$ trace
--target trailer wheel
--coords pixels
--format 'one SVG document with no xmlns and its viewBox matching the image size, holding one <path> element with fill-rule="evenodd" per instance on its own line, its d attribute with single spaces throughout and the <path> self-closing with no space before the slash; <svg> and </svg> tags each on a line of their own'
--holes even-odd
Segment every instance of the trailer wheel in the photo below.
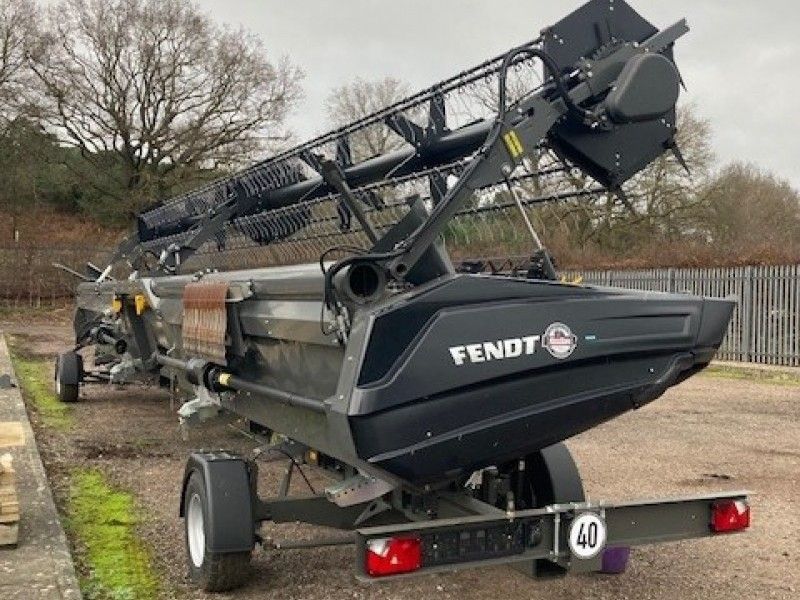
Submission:
<svg viewBox="0 0 800 600">
<path fill-rule="evenodd" d="M 55 391 L 58 398 L 61 402 L 69 403 L 73 403 L 77 401 L 79 396 L 79 385 L 83 375 L 83 369 L 82 358 L 77 352 L 67 352 L 59 355 L 56 360 L 55 373 Z"/>
<path fill-rule="evenodd" d="M 505 465 L 504 470 L 511 478 L 511 486 L 520 492 L 516 498 L 524 508 L 540 508 L 553 504 L 585 501 L 585 495 L 579 471 L 566 445 L 561 442 L 524 457 L 524 463 L 515 462 Z M 530 577 L 541 578 L 560 577 L 567 573 L 566 569 L 548 560 L 535 560 L 514 564 L 515 569 Z"/>
<path fill-rule="evenodd" d="M 205 490 L 206 488 L 201 471 L 195 470 L 188 480 L 184 496 L 184 519 L 186 548 L 190 580 L 206 592 L 222 592 L 231 590 L 241 586 L 249 579 L 251 552 L 243 552 L 223 553 L 210 551 L 207 542 L 209 505 Z"/>
</svg>

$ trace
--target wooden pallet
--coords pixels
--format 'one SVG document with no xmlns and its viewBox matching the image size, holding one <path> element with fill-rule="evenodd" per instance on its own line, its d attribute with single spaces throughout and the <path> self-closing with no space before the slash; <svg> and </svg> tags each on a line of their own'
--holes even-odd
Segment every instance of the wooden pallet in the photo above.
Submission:
<svg viewBox="0 0 800 600">
<path fill-rule="evenodd" d="M 0 455 L 0 546 L 15 546 L 18 542 L 18 528 L 20 517 L 20 510 L 16 487 L 16 479 L 11 454 Z"/>
<path fill-rule="evenodd" d="M 0 448 L 6 448 L 20 446 L 24 444 L 24 433 L 21 422 L 0 422 Z"/>
</svg>

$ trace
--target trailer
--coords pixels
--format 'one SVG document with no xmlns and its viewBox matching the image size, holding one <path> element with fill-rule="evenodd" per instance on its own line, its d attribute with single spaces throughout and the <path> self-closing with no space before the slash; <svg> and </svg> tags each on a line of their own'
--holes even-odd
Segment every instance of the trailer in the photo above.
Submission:
<svg viewBox="0 0 800 600">
<path fill-rule="evenodd" d="M 357 577 L 371 581 L 488 564 L 510 563 L 532 576 L 621 569 L 631 546 L 741 531 L 750 526 L 750 508 L 746 492 L 618 504 L 589 501 L 564 440 L 653 401 L 709 364 L 723 339 L 734 305 L 728 300 L 587 286 L 559 279 L 552 256 L 542 245 L 532 217 L 544 203 L 602 201 L 635 210 L 624 185 L 667 151 L 683 162 L 674 134 L 681 81 L 673 46 L 689 30 L 685 20 L 659 30 L 622 0 L 592 0 L 530 41 L 382 110 L 195 191 L 162 202 L 138 216 L 137 227 L 105 268 L 91 265 L 78 289 L 74 347 L 57 358 L 55 384 L 62 401 L 77 401 L 82 384 L 157 382 L 185 400 L 177 413 L 183 428 L 224 413 L 244 418 L 261 447 L 254 456 L 203 450 L 190 455 L 182 483 L 180 507 L 191 579 L 207 591 L 229 590 L 245 582 L 254 546 L 271 546 L 259 533 L 260 523 L 296 521 L 341 529 L 341 536 L 317 541 L 319 545 L 353 544 Z M 454 246 L 473 231 L 489 237 L 527 234 L 532 258 L 511 273 L 483 273 L 480 263 L 452 261 Z M 273 498 L 257 494 L 258 462 L 285 460 L 287 473 Z M 402 148 L 374 156 L 364 152 L 363 137 L 371 132 L 402 140 Z M 317 491 L 305 477 L 306 466 L 324 470 L 330 483 Z M 308 495 L 288 494 L 296 473 L 306 480 Z M 309 545 L 291 540 L 281 548 Z"/>
</svg>

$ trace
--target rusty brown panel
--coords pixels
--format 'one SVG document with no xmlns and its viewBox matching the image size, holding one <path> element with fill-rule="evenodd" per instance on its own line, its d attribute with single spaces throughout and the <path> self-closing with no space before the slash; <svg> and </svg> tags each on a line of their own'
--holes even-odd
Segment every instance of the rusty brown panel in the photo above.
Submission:
<svg viewBox="0 0 800 600">
<path fill-rule="evenodd" d="M 202 357 L 223 365 L 227 364 L 225 356 L 225 343 L 227 332 L 227 316 L 226 301 L 229 286 L 228 282 L 198 282 L 185 285 L 183 300 L 184 315 L 182 331 L 184 351 L 187 357 Z"/>
</svg>

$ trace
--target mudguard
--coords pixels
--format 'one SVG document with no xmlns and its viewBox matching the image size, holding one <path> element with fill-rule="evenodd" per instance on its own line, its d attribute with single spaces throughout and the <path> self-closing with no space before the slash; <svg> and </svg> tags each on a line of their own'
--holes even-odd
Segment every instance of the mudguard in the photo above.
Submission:
<svg viewBox="0 0 800 600">
<path fill-rule="evenodd" d="M 582 502 L 586 499 L 579 470 L 570 452 L 564 443 L 559 443 L 543 449 L 526 457 L 533 479 L 533 485 L 537 495 L 537 507 L 553 504 L 576 502 Z"/>
<path fill-rule="evenodd" d="M 536 493 L 536 506 L 540 507 L 563 503 L 584 502 L 586 499 L 581 477 L 577 466 L 567 446 L 563 443 L 558 443 L 541 450 L 526 457 L 527 469 L 531 475 L 534 489 Z M 514 565 L 515 569 L 529 577 L 540 578 L 560 577 L 567 574 L 567 569 L 548 560 L 535 560 Z"/>
</svg>

